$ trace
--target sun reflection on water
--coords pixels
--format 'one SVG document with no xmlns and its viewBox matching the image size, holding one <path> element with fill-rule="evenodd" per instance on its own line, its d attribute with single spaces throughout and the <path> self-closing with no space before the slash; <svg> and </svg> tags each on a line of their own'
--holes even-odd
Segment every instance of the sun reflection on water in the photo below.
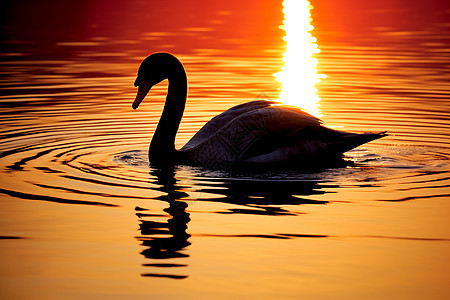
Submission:
<svg viewBox="0 0 450 300">
<path fill-rule="evenodd" d="M 317 94 L 317 90 L 315 86 L 325 75 L 317 73 L 316 67 L 319 61 L 313 56 L 321 51 L 316 43 L 316 38 L 312 36 L 311 32 L 314 28 L 311 24 L 312 19 L 310 11 L 313 7 L 308 0 L 285 0 L 283 3 L 283 12 L 285 17 L 282 26 L 279 27 L 287 33 L 283 38 L 286 43 L 286 49 L 283 58 L 284 65 L 281 71 L 273 75 L 282 85 L 279 97 L 283 104 L 299 106 L 314 115 L 320 117 L 319 103 L 320 99 Z"/>
</svg>

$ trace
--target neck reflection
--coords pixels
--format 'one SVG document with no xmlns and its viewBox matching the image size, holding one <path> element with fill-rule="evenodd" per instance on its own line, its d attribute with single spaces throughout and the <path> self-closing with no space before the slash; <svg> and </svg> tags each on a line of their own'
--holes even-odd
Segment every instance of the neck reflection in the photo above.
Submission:
<svg viewBox="0 0 450 300">
<path fill-rule="evenodd" d="M 166 260 L 176 258 L 186 258 L 190 256 L 182 251 L 191 244 L 188 240 L 190 236 L 186 231 L 190 218 L 190 214 L 186 212 L 187 204 L 179 201 L 185 194 L 179 191 L 173 168 L 155 170 L 150 173 L 156 177 L 156 181 L 160 186 L 159 190 L 167 191 L 167 195 L 159 198 L 157 200 L 167 201 L 169 206 L 163 210 L 169 214 L 169 218 L 161 222 L 161 217 L 166 218 L 164 215 L 148 213 L 148 209 L 136 207 L 136 214 L 140 221 L 139 228 L 142 236 L 136 238 L 141 241 L 146 248 L 140 253 L 145 257 L 153 261 L 142 266 L 150 267 L 157 272 L 145 273 L 141 276 L 150 277 L 162 277 L 176 279 L 183 279 L 189 277 L 185 275 L 161 273 L 159 269 L 176 268 L 178 269 L 187 266 L 187 264 L 169 263 L 165 263 Z"/>
</svg>

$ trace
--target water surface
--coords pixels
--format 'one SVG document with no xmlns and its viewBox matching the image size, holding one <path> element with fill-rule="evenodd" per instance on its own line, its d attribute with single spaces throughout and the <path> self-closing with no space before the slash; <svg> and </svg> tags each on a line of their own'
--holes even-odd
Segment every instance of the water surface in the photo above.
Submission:
<svg viewBox="0 0 450 300">
<path fill-rule="evenodd" d="M 240 1 L 218 4 L 199 1 L 189 6 L 178 0 L 166 5 L 128 0 L 106 5 L 103 1 L 81 1 L 70 8 L 44 0 L 39 6 L 19 0 L 6 6 L 2 23 L 0 153 L 1 295 L 5 298 L 128 298 L 136 296 L 202 298 L 256 297 L 273 298 L 365 298 L 444 299 L 450 295 L 448 284 L 450 242 L 449 220 L 449 60 L 449 8 L 445 1 L 378 1 L 372 4 L 343 1 L 312 1 L 314 31 L 320 50 L 318 72 L 327 76 L 318 87 L 320 113 L 326 125 L 353 132 L 389 130 L 389 136 L 360 147 L 345 154 L 353 166 L 291 170 L 225 172 L 182 166 L 162 171 L 148 166 L 147 148 L 163 107 L 167 83 L 155 87 L 136 112 L 130 108 L 136 92 L 133 83 L 140 61 L 153 51 L 172 51 L 185 65 L 189 80 L 189 97 L 176 142 L 179 148 L 207 121 L 230 106 L 255 99 L 277 99 L 280 85 L 272 75 L 281 70 L 284 51 L 282 1 Z"/>
</svg>

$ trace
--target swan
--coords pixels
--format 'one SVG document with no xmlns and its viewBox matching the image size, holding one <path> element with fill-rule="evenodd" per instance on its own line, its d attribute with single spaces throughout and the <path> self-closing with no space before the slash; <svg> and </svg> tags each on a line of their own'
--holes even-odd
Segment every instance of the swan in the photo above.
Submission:
<svg viewBox="0 0 450 300">
<path fill-rule="evenodd" d="M 221 168 L 245 164 L 274 164 L 287 163 L 288 165 L 341 157 L 343 153 L 365 143 L 385 136 L 386 132 L 360 134 L 334 130 L 323 126 L 321 120 L 307 113 L 296 107 L 283 105 L 274 101 L 259 100 L 237 105 L 214 117 L 208 122 L 179 150 L 175 150 L 175 138 L 184 110 L 187 97 L 187 78 L 185 70 L 181 62 L 173 54 L 162 52 L 156 52 L 144 59 L 139 68 L 137 77 L 134 84 L 139 89 L 131 108 L 137 109 L 151 88 L 163 80 L 168 79 L 168 90 L 163 111 L 150 144 L 149 153 L 149 160 L 152 165 L 171 164 L 191 164 L 214 168 Z"/>
</svg>

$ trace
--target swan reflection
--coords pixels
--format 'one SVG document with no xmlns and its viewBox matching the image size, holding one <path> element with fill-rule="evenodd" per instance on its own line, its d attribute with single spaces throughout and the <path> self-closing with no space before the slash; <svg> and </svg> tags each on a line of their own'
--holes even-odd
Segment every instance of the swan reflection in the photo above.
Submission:
<svg viewBox="0 0 450 300">
<path fill-rule="evenodd" d="M 211 213 L 223 214 L 265 215 L 274 216 L 294 216 L 302 214 L 283 206 L 298 206 L 304 204 L 312 204 L 323 205 L 328 202 L 306 198 L 312 195 L 321 195 L 327 193 L 324 188 L 334 188 L 339 187 L 332 183 L 309 179 L 289 179 L 281 173 L 277 173 L 277 178 L 258 178 L 258 173 L 253 173 L 251 178 L 242 173 L 238 174 L 214 173 L 204 169 L 188 167 L 171 167 L 162 169 L 151 169 L 150 174 L 150 182 L 156 185 L 154 189 L 165 194 L 150 199 L 167 203 L 167 207 L 163 209 L 166 214 L 155 213 L 141 207 L 136 207 L 136 214 L 138 218 L 140 234 L 137 238 L 145 248 L 140 253 L 150 261 L 142 265 L 152 271 L 143 273 L 142 276 L 181 279 L 188 277 L 187 270 L 191 235 L 188 231 L 188 224 L 191 220 L 190 215 L 186 210 L 195 203 L 208 202 L 230 204 L 234 206 L 223 211 L 216 211 Z M 274 238 L 292 238 L 292 236 L 259 234 L 253 235 L 249 234 L 217 235 L 204 233 L 197 236 L 238 237 Z M 192 180 L 186 181 L 186 174 L 191 174 Z"/>
</svg>

